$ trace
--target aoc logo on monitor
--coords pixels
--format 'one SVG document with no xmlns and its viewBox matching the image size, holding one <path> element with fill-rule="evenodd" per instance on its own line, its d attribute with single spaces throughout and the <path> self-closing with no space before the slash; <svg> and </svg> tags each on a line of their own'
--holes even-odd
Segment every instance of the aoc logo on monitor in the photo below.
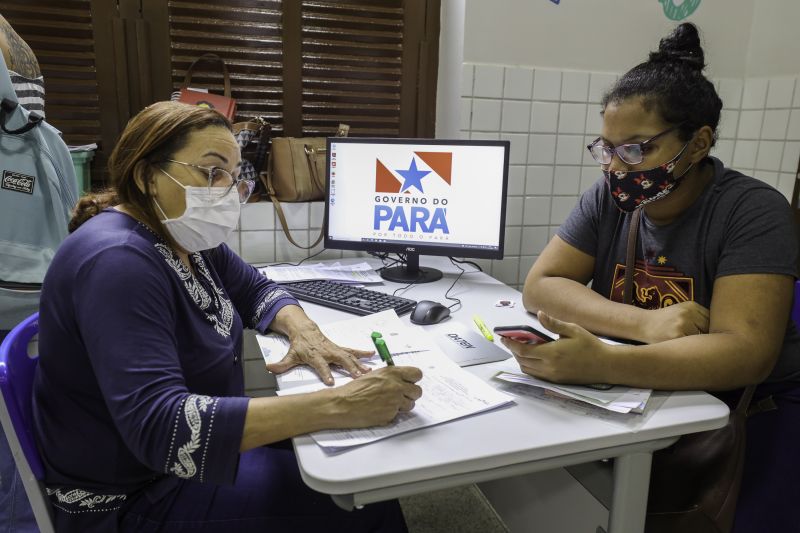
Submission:
<svg viewBox="0 0 800 533">
<path fill-rule="evenodd" d="M 448 198 L 441 193 L 444 184 L 449 191 L 452 177 L 452 152 L 426 152 L 414 151 L 411 156 L 407 166 L 392 169 L 376 158 L 374 219 L 373 230 L 417 232 L 425 234 L 437 232 L 449 234 L 446 217 Z M 431 195 L 431 189 L 438 192 Z"/>
</svg>

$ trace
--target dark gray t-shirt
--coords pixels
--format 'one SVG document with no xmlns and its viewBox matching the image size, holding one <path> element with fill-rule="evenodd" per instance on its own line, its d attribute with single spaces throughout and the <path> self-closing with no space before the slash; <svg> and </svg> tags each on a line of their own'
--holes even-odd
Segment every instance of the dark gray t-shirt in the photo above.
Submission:
<svg viewBox="0 0 800 533">
<path fill-rule="evenodd" d="M 634 305 L 649 309 L 656 309 L 684 301 L 694 301 L 709 308 L 715 279 L 726 275 L 764 273 L 796 275 L 798 247 L 790 206 L 782 194 L 761 181 L 724 167 L 718 159 L 711 157 L 714 167 L 714 179 L 691 207 L 668 225 L 656 226 L 642 213 L 636 252 L 636 269 L 634 277 Z M 618 211 L 607 191 L 606 182 L 602 178 L 583 194 L 558 233 L 564 241 L 595 258 L 592 289 L 605 297 L 622 302 L 628 225 L 632 215 Z M 790 319 L 779 361 L 767 381 L 800 381 L 800 335 Z"/>
</svg>

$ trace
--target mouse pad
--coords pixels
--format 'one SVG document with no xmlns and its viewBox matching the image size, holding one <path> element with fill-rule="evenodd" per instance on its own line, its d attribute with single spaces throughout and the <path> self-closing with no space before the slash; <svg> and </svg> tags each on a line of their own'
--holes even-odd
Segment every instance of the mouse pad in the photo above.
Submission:
<svg viewBox="0 0 800 533">
<path fill-rule="evenodd" d="M 487 339 L 475 329 L 454 320 L 450 320 L 433 330 L 429 330 L 441 350 L 452 360 L 462 367 L 508 359 L 511 355 Z"/>
</svg>

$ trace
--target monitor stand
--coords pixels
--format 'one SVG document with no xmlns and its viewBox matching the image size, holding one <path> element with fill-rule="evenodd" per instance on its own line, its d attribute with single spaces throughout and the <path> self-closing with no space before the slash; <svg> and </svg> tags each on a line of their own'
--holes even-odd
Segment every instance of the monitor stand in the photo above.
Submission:
<svg viewBox="0 0 800 533">
<path fill-rule="evenodd" d="M 411 252 L 406 254 L 405 263 L 401 266 L 380 269 L 380 274 L 383 279 L 394 282 L 407 284 L 416 283 L 424 283 L 433 282 L 441 279 L 443 275 L 441 271 L 434 268 L 419 266 L 419 254 Z"/>
</svg>

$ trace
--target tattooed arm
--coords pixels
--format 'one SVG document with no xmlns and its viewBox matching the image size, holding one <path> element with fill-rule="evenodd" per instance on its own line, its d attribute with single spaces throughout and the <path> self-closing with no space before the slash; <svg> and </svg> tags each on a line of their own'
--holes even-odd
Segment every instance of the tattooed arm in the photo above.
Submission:
<svg viewBox="0 0 800 533">
<path fill-rule="evenodd" d="M 9 69 L 27 78 L 38 78 L 41 74 L 38 62 L 33 52 L 26 42 L 18 35 L 4 17 L 0 14 L 0 49 L 2 49 L 4 59 Z"/>
</svg>

